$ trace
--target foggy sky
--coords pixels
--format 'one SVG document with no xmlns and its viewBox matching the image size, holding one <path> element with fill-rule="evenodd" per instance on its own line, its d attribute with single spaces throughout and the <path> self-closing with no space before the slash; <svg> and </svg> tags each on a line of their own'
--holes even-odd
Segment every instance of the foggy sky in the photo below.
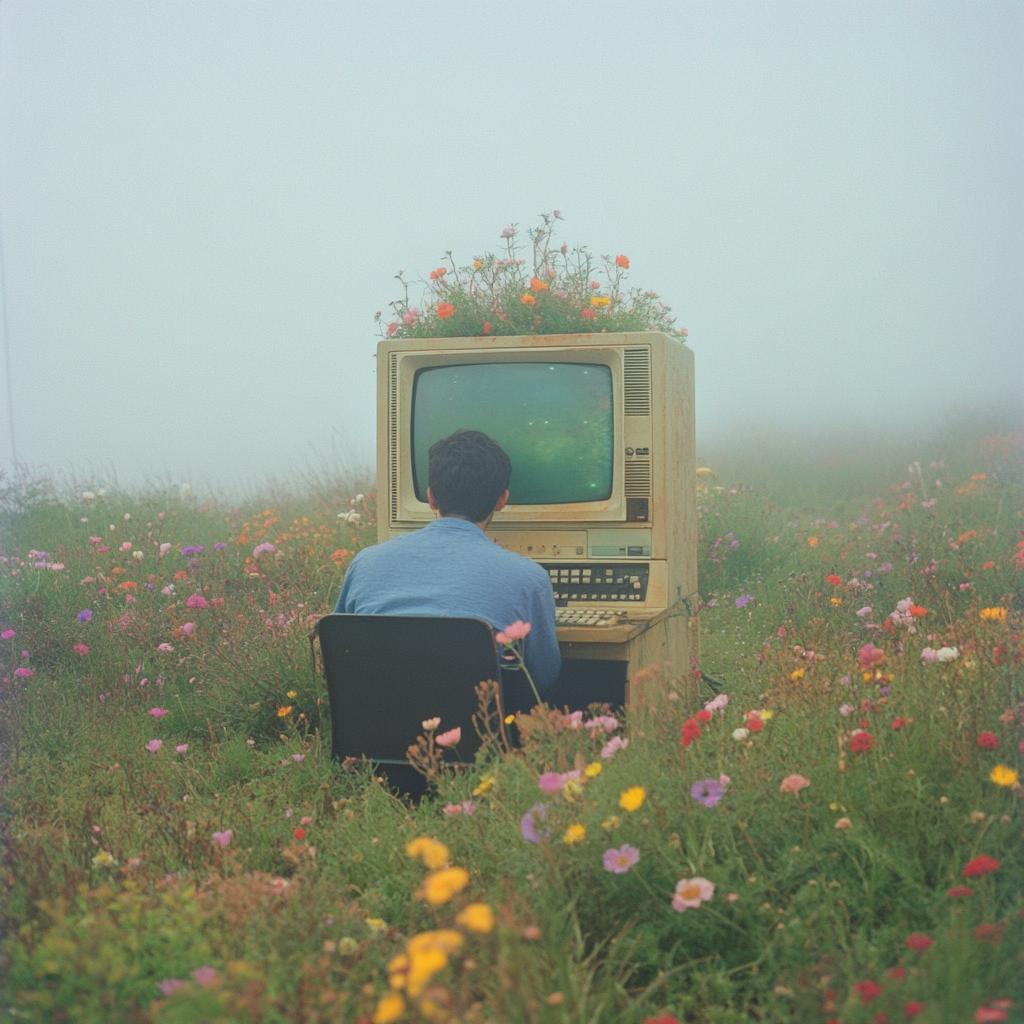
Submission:
<svg viewBox="0 0 1024 1024">
<path fill-rule="evenodd" d="M 127 481 L 181 479 L 206 487 L 290 474 L 324 459 L 371 465 L 375 427 L 374 314 L 400 295 L 393 274 L 426 275 L 450 248 L 460 264 L 498 243 L 505 224 L 533 225 L 541 211 L 563 210 L 562 240 L 631 258 L 630 284 L 655 289 L 674 309 L 696 355 L 699 437 L 774 424 L 800 433 L 899 425 L 1024 395 L 1024 6 L 1018 3 L 432 3 L 51 2 L 3 0 L 0 51 L 0 189 L 17 454 L 26 463 Z M 0 459 L 12 464 L 5 391 L 1 388 Z"/>
</svg>

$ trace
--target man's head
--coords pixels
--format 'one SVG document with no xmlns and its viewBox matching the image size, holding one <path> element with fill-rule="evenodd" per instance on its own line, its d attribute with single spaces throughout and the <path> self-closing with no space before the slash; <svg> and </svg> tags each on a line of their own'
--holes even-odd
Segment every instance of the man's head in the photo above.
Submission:
<svg viewBox="0 0 1024 1024">
<path fill-rule="evenodd" d="M 507 501 L 511 464 L 507 455 L 495 441 L 481 431 L 459 430 L 429 448 L 428 483 L 430 503 L 443 516 L 460 517 L 477 524 L 486 523 Z"/>
</svg>

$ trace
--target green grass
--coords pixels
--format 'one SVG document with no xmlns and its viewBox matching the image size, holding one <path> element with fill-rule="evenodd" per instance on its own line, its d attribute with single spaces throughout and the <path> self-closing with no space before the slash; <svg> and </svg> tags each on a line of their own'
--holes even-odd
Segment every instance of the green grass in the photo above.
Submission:
<svg viewBox="0 0 1024 1024">
<path fill-rule="evenodd" d="M 471 772 L 442 774 L 417 807 L 395 798 L 364 766 L 331 763 L 325 688 L 309 669 L 308 620 L 332 608 L 348 559 L 375 536 L 374 503 L 328 487 L 237 510 L 199 506 L 171 494 L 112 494 L 87 504 L 46 490 L 6 492 L 0 539 L 0 628 L 17 634 L 0 643 L 5 987 L 0 1003 L 18 1019 L 38 1021 L 355 1021 L 370 1018 L 388 991 L 388 964 L 423 930 L 449 928 L 467 901 L 491 905 L 498 925 L 484 935 L 469 931 L 422 991 L 407 982 L 405 1019 L 638 1023 L 666 1012 L 690 1022 L 905 1020 L 908 1003 L 923 1003 L 917 1022 L 968 1021 L 993 1000 L 1012 1000 L 1007 1020 L 1021 1019 L 1024 879 L 1020 790 L 989 780 L 997 764 L 1022 773 L 1022 474 L 1020 436 L 984 439 L 964 431 L 839 459 L 794 452 L 722 454 L 699 480 L 703 670 L 725 682 L 730 701 L 683 750 L 680 728 L 701 706 L 672 678 L 658 707 L 635 707 L 615 731 L 629 746 L 604 760 L 605 732 L 573 727 L 557 712 L 520 719 L 523 748 L 510 752 L 492 735 Z M 436 908 L 416 896 L 428 870 L 404 849 L 418 836 L 439 839 L 470 876 L 465 890 Z M 681 914 L 670 906 L 677 881 L 698 876 L 715 883 L 713 899 Z M 600 764 L 578 793 L 542 794 L 538 775 Z M 603 852 L 626 842 L 640 850 L 640 862 L 621 875 L 603 869 Z M 906 596 L 928 612 L 914 624 L 874 630 Z M 856 655 L 869 640 L 884 650 L 883 678 L 863 679 Z M 522 815 L 543 801 L 547 839 L 531 844 L 519 834 Z M 690 786 L 726 774 L 731 780 L 716 807 L 697 804 Z M 965 881 L 963 868 L 979 854 L 1001 862 L 997 871 Z M 948 664 L 922 664 L 920 650 L 951 645 L 960 653 Z M 733 739 L 753 709 L 773 711 L 759 732 Z M 876 741 L 871 750 L 853 753 L 850 732 L 863 726 Z M 639 785 L 646 793 L 638 810 L 620 807 L 620 793 Z M 797 796 L 779 789 L 791 773 L 811 782 Z M 866 1006 L 854 985 L 875 981 L 882 992 Z M 912 932 L 934 940 L 926 951 L 907 948 Z M 475 813 L 445 814 L 445 806 L 470 800 Z M 986 608 L 1007 609 L 1005 622 L 980 617 Z M 568 845 L 562 836 L 579 824 L 584 838 Z M 949 898 L 955 885 L 970 884 L 973 896 Z M 978 745 L 981 732 L 995 734 L 997 750 Z M 168 996 L 157 985 L 172 978 L 184 983 Z M 210 607 L 185 606 L 198 592 Z M 211 837 L 230 829 L 225 848 Z"/>
</svg>

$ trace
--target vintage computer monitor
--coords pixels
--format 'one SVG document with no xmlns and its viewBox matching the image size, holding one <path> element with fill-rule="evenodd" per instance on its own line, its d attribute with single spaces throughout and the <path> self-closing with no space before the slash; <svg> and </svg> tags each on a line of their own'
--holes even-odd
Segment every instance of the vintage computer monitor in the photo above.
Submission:
<svg viewBox="0 0 1024 1024">
<path fill-rule="evenodd" d="M 586 678 L 631 680 L 639 669 L 659 663 L 690 687 L 697 656 L 697 544 L 693 354 L 684 344 L 660 333 L 647 333 L 383 340 L 378 346 L 378 539 L 382 542 L 425 525 L 436 516 L 427 503 L 427 452 L 433 442 L 461 428 L 481 430 L 499 442 L 512 459 L 511 498 L 486 531 L 497 543 L 544 566 L 551 579 L 564 672 L 586 691 Z M 627 701 L 638 697 L 636 689 L 626 691 Z"/>
</svg>

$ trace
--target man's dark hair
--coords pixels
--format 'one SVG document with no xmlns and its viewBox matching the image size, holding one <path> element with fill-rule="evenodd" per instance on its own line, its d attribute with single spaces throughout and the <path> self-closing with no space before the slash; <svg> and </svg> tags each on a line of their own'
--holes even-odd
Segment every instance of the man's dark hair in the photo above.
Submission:
<svg viewBox="0 0 1024 1024">
<path fill-rule="evenodd" d="M 442 516 L 457 515 L 475 523 L 483 522 L 492 513 L 499 498 L 508 488 L 511 472 L 511 464 L 508 456 L 496 441 L 480 431 L 460 430 L 434 443 L 428 453 L 428 484 Z"/>
</svg>

